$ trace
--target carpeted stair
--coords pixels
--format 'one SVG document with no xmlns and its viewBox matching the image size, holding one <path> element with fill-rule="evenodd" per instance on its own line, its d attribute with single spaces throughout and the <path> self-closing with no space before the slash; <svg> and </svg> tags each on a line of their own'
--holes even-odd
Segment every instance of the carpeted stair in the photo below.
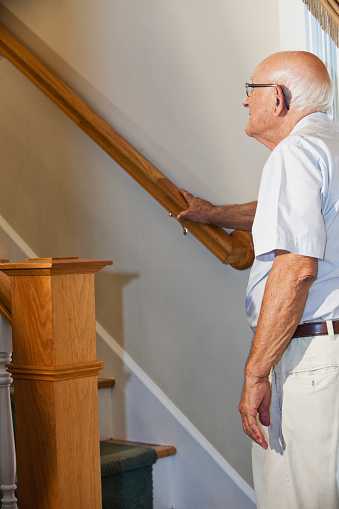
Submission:
<svg viewBox="0 0 339 509">
<path fill-rule="evenodd" d="M 153 486 L 152 465 L 157 461 L 157 453 L 154 449 L 147 447 L 113 443 L 111 442 L 100 442 L 101 471 L 102 487 L 102 509 L 153 509 Z M 13 421 L 14 419 L 14 401 L 12 396 L 12 403 Z M 2 507 L 1 502 L 2 493 L 0 489 L 0 508 Z"/>
<path fill-rule="evenodd" d="M 104 442 L 100 442 L 101 469 L 102 489 L 102 509 L 153 509 L 153 494 L 152 465 L 157 461 L 157 454 L 155 450 L 150 448 Z"/>
</svg>

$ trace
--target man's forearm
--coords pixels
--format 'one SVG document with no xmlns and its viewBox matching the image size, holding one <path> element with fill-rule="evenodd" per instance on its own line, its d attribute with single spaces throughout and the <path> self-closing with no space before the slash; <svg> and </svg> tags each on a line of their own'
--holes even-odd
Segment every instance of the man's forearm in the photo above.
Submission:
<svg viewBox="0 0 339 509">
<path fill-rule="evenodd" d="M 187 219 L 205 224 L 215 225 L 231 229 L 236 229 L 248 231 L 251 231 L 253 223 L 257 205 L 256 201 L 248 203 L 236 205 L 231 205 L 217 206 L 212 204 L 208 201 L 198 197 L 196 197 L 183 189 L 179 191 L 184 197 L 188 205 L 188 208 L 180 213 L 176 218 L 181 222 Z"/>
<path fill-rule="evenodd" d="M 267 377 L 272 367 L 276 364 L 287 347 L 302 316 L 310 287 L 317 275 L 317 260 L 313 258 L 300 256 L 290 253 L 282 252 L 276 256 L 274 263 L 267 281 L 258 324 L 254 338 L 250 356 L 246 366 L 246 377 L 263 378 Z"/>
<path fill-rule="evenodd" d="M 251 232 L 257 205 L 257 201 L 248 203 L 234 205 L 216 206 L 215 208 L 211 213 L 211 224 L 231 229 L 237 229 Z"/>
<path fill-rule="evenodd" d="M 286 252 L 276 252 L 275 259 L 266 284 L 260 315 L 250 355 L 245 370 L 245 382 L 242 396 L 239 406 L 244 432 L 253 440 L 265 449 L 269 448 L 265 437 L 256 420 L 258 415 L 261 423 L 265 426 L 270 425 L 270 415 L 271 389 L 269 381 L 269 374 L 272 367 L 277 364 L 291 340 L 294 332 L 300 321 L 305 305 L 310 287 L 317 274 L 317 259 L 301 256 Z"/>
</svg>

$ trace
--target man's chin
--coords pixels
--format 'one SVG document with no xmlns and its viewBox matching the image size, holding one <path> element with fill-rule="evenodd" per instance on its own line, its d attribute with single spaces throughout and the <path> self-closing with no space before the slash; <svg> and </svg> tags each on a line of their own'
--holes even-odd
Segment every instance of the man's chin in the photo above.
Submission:
<svg viewBox="0 0 339 509">
<path fill-rule="evenodd" d="M 245 133 L 248 135 L 246 136 L 253 137 L 253 130 L 252 130 L 250 125 L 248 124 L 245 129 Z"/>
</svg>

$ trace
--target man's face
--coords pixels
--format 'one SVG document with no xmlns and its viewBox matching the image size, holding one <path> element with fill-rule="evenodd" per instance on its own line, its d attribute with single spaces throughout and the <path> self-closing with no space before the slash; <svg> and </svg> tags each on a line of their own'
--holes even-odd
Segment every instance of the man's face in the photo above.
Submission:
<svg viewBox="0 0 339 509">
<path fill-rule="evenodd" d="M 248 136 L 253 137 L 265 145 L 265 139 L 270 133 L 273 127 L 272 123 L 274 119 L 272 112 L 274 101 L 274 87 L 258 88 L 249 89 L 249 97 L 246 96 L 242 103 L 249 111 L 250 116 L 245 131 Z M 257 68 L 253 74 L 252 79 L 252 84 L 265 84 L 270 83 L 262 70 Z"/>
</svg>

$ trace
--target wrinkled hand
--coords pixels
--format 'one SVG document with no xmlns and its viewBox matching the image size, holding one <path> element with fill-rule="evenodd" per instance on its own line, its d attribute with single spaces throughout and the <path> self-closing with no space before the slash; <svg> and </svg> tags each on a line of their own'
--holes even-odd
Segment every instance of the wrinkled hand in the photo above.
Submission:
<svg viewBox="0 0 339 509">
<path fill-rule="evenodd" d="M 214 205 L 207 201 L 198 197 L 195 197 L 190 193 L 183 189 L 180 189 L 180 192 L 183 196 L 187 202 L 189 207 L 187 210 L 183 211 L 177 216 L 177 220 L 181 222 L 187 219 L 200 223 L 209 224 L 210 217 L 210 213 L 215 209 Z"/>
<path fill-rule="evenodd" d="M 246 379 L 242 396 L 239 406 L 239 411 L 241 415 L 244 432 L 255 442 L 265 449 L 267 449 L 268 445 L 261 430 L 258 425 L 256 418 L 257 414 L 259 414 L 259 421 L 265 426 L 269 426 L 270 420 L 269 408 L 271 400 L 271 386 L 268 379 L 258 379 L 252 378 L 250 379 Z"/>
</svg>

